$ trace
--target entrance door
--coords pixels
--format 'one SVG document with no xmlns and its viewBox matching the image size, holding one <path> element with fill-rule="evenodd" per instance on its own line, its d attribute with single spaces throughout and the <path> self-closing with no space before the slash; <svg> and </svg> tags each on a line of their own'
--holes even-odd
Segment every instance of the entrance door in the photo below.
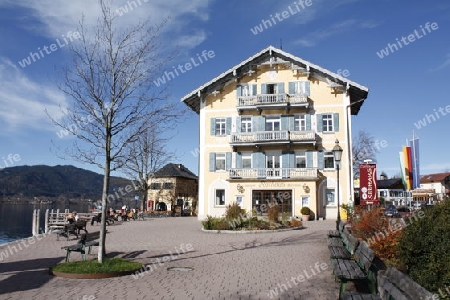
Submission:
<svg viewBox="0 0 450 300">
<path fill-rule="evenodd" d="M 278 206 L 280 215 L 285 213 L 289 216 L 292 216 L 292 190 L 253 190 L 252 193 L 252 208 L 255 209 L 258 215 L 267 216 L 270 207 L 276 205 Z"/>
</svg>

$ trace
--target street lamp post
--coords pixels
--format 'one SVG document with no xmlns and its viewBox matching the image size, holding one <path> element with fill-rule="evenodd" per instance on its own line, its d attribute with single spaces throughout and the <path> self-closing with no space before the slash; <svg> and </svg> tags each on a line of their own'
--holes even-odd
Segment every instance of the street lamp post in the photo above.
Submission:
<svg viewBox="0 0 450 300">
<path fill-rule="evenodd" d="M 342 156 L 343 149 L 340 147 L 338 139 L 336 139 L 336 144 L 333 148 L 333 152 L 334 158 L 336 164 L 337 176 L 337 213 L 336 230 L 339 230 L 340 216 L 340 189 L 339 176 L 340 164 Z"/>
</svg>

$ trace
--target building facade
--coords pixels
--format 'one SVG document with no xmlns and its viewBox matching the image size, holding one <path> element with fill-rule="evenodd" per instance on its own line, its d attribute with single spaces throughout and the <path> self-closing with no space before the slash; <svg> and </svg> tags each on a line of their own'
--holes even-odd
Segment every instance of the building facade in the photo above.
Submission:
<svg viewBox="0 0 450 300">
<path fill-rule="evenodd" d="M 301 207 L 307 206 L 312 210 L 315 218 L 337 218 L 337 172 L 332 150 L 337 139 L 344 150 L 340 168 L 340 204 L 352 201 L 351 124 L 350 115 L 356 115 L 368 94 L 368 89 L 341 76 L 281 50 L 271 46 L 264 49 L 183 97 L 182 101 L 200 115 L 199 141 L 199 196 L 198 217 L 203 220 L 207 215 L 220 216 L 224 214 L 227 205 L 235 202 L 248 211 L 254 210 L 261 215 L 266 214 L 268 206 L 278 204 L 281 212 L 289 216 L 300 216 Z"/>
<path fill-rule="evenodd" d="M 432 174 L 422 175 L 420 181 L 420 189 L 423 190 L 428 191 L 428 193 L 421 193 L 424 194 L 421 200 L 428 201 L 426 200 L 435 201 L 440 201 L 446 199 L 450 197 L 450 172 L 445 172 L 443 173 L 436 173 Z"/>
<path fill-rule="evenodd" d="M 165 207 L 167 211 L 171 211 L 175 205 L 181 206 L 182 210 L 195 212 L 198 196 L 198 177 L 186 167 L 181 164 L 174 164 L 170 163 L 155 172 L 150 180 L 150 189 L 148 193 L 147 210 L 155 210 L 159 207 Z M 164 205 L 160 205 L 157 203 L 164 203 Z"/>
</svg>

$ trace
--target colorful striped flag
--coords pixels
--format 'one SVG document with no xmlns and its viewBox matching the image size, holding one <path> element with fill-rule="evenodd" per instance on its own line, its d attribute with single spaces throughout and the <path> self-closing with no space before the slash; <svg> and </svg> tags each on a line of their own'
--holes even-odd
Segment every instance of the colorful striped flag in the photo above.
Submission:
<svg viewBox="0 0 450 300">
<path fill-rule="evenodd" d="M 412 170 L 412 168 L 411 147 L 407 146 L 403 146 L 402 157 L 403 155 L 403 160 L 404 168 L 403 166 L 404 174 L 404 181 L 407 185 L 405 186 L 407 190 L 412 190 L 413 175 Z"/>
</svg>

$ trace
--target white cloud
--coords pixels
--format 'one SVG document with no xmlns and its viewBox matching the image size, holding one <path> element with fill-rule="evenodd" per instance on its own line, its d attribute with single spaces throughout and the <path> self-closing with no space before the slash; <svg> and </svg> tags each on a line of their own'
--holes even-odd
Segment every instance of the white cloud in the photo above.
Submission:
<svg viewBox="0 0 450 300">
<path fill-rule="evenodd" d="M 445 68 L 449 66 L 450 66 L 450 53 L 447 53 L 445 57 L 445 59 L 443 63 L 441 64 L 436 68 L 429 70 L 432 71 L 437 71 Z"/>
<path fill-rule="evenodd" d="M 2 108 L 0 111 L 0 124 L 3 133 L 14 132 L 24 128 L 31 129 L 54 131 L 55 127 L 46 113 L 46 109 L 52 117 L 58 118 L 62 115 L 59 106 L 65 107 L 67 104 L 63 95 L 55 86 L 34 82 L 24 75 L 21 69 L 20 69 L 8 59 L 0 57 L 0 81 L 2 84 L 0 91 L 0 105 Z"/>
<path fill-rule="evenodd" d="M 208 5 L 212 2 L 209 0 L 193 0 L 189 1 L 181 0 L 173 0 L 169 1 L 165 0 L 118 0 L 113 2 L 113 11 L 127 7 L 128 12 L 117 16 L 116 20 L 121 27 L 131 26 L 142 20 L 146 20 L 150 18 L 152 24 L 158 24 L 170 16 L 170 19 L 165 29 L 167 31 L 177 32 L 184 28 L 193 21 L 205 21 L 209 19 Z M 0 3 L 0 7 L 5 6 L 19 6 L 30 9 L 32 13 L 32 17 L 37 20 L 42 24 L 43 30 L 36 30 L 36 27 L 28 28 L 35 34 L 41 34 L 51 39 L 57 38 L 69 31 L 75 31 L 79 26 L 79 22 L 83 15 L 86 26 L 94 26 L 101 12 L 98 5 L 98 1 L 88 0 L 67 1 L 63 0 L 22 0 L 18 2 L 15 0 L 5 0 Z M 202 43 L 204 39 L 199 39 L 198 33 L 194 31 L 193 36 L 188 38 L 192 41 L 184 46 L 193 47 L 199 45 L 192 42 Z"/>
<path fill-rule="evenodd" d="M 374 21 L 367 21 L 361 22 L 357 20 L 353 19 L 349 19 L 333 24 L 327 28 L 319 29 L 308 34 L 302 38 L 295 41 L 294 43 L 301 46 L 306 47 L 312 47 L 331 36 L 335 36 L 339 35 L 358 29 L 371 29 L 377 27 L 381 24 Z"/>
</svg>

